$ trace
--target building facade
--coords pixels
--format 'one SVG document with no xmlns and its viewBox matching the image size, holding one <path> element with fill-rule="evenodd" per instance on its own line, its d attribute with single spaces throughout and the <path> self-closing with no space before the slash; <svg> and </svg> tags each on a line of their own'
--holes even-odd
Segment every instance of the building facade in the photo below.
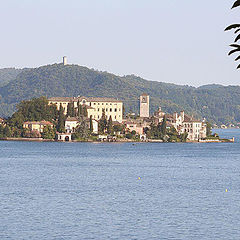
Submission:
<svg viewBox="0 0 240 240">
<path fill-rule="evenodd" d="M 186 133 L 188 134 L 187 138 L 191 141 L 199 141 L 199 140 L 207 137 L 207 130 L 206 123 L 198 120 L 185 114 L 183 110 L 180 114 L 179 114 L 175 112 L 172 117 L 173 118 L 168 118 L 171 122 L 172 124 L 178 132 L 180 134 Z"/>
<path fill-rule="evenodd" d="M 50 122 L 46 121 L 27 121 L 29 122 L 24 122 L 23 127 L 23 128 L 28 129 L 31 131 L 36 131 L 40 133 L 42 133 L 45 126 L 50 126 L 52 129 L 54 125 Z"/>
<path fill-rule="evenodd" d="M 108 120 L 111 115 L 113 121 L 117 121 L 117 122 L 121 123 L 123 119 L 123 102 L 112 98 L 89 97 L 88 97 L 57 97 L 53 98 L 48 98 L 49 104 L 56 104 L 58 111 L 60 107 L 61 104 L 62 106 L 66 115 L 67 113 L 67 107 L 69 103 L 73 103 L 74 104 L 74 108 L 77 109 L 78 107 L 78 103 L 87 108 L 87 116 L 89 119 L 91 115 L 93 120 L 100 120 L 104 111 L 107 118 Z"/>
<path fill-rule="evenodd" d="M 143 118 L 149 118 L 150 115 L 149 110 L 149 95 L 145 94 L 142 94 L 140 97 L 140 117 Z"/>
</svg>

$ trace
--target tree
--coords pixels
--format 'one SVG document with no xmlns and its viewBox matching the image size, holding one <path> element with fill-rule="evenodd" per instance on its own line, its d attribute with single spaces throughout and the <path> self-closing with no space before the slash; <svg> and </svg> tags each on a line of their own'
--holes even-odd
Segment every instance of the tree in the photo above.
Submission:
<svg viewBox="0 0 240 240">
<path fill-rule="evenodd" d="M 56 134 L 55 128 L 54 130 L 50 125 L 48 125 L 44 127 L 42 134 L 41 134 L 43 139 L 54 139 Z"/>
<path fill-rule="evenodd" d="M 166 125 L 167 127 L 166 119 L 166 115 L 164 115 L 163 121 L 161 127 L 161 132 L 164 137 L 166 134 Z"/>
<path fill-rule="evenodd" d="M 105 131 L 107 127 L 107 121 L 105 113 L 105 109 L 103 109 L 102 114 L 102 116 L 98 123 L 98 129 L 100 134 L 106 133 L 105 132 Z"/>
<path fill-rule="evenodd" d="M 113 132 L 113 125 L 112 118 L 110 115 L 107 125 L 107 130 L 108 134 L 111 134 L 112 136 Z"/>
<path fill-rule="evenodd" d="M 67 116 L 74 117 L 75 115 L 74 103 L 73 102 L 69 102 L 71 103 L 68 103 L 67 110 Z"/>
<path fill-rule="evenodd" d="M 5 126 L 3 130 L 3 136 L 6 137 L 11 137 L 12 136 L 12 132 L 9 126 Z"/>
<path fill-rule="evenodd" d="M 87 106 L 84 106 L 83 109 L 83 115 L 84 117 L 88 117 Z"/>
<path fill-rule="evenodd" d="M 93 132 L 93 123 L 92 116 L 91 114 L 90 118 L 89 122 L 90 120 L 89 126 L 90 124 L 89 128 L 91 133 Z"/>
<path fill-rule="evenodd" d="M 225 31 L 234 30 L 232 29 L 236 30 L 233 32 L 236 34 L 238 34 L 234 41 L 235 43 L 230 45 L 230 47 L 234 48 L 234 49 L 230 51 L 228 55 L 232 55 L 233 53 L 240 52 L 240 46 L 239 44 L 235 44 L 240 40 L 240 24 L 233 24 L 229 26 L 225 29 Z M 240 6 L 240 0 L 236 0 L 238 1 L 235 1 L 232 7 L 232 9 Z M 235 60 L 236 61 L 240 60 L 240 56 L 239 54 Z M 237 69 L 240 69 L 240 63 L 237 67 Z"/>
<path fill-rule="evenodd" d="M 61 133 L 65 131 L 65 119 L 64 110 L 61 103 L 60 106 L 60 107 L 58 115 L 57 127 L 57 131 Z"/>
<path fill-rule="evenodd" d="M 85 139 L 89 137 L 90 133 L 89 127 L 87 122 L 86 119 L 85 120 L 82 116 L 80 119 L 80 121 L 78 127 L 76 129 L 74 134 L 72 135 L 73 139 L 78 139 L 80 138 L 83 139 L 81 138 Z"/>
<path fill-rule="evenodd" d="M 211 129 L 212 127 L 210 123 L 208 121 L 206 124 L 206 128 L 207 132 L 206 133 L 207 137 L 211 136 L 212 132 Z"/>
</svg>

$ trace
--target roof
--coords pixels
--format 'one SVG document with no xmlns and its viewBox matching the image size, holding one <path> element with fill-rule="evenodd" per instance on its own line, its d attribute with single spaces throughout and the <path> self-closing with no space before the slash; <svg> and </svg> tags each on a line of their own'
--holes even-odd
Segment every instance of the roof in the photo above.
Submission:
<svg viewBox="0 0 240 240">
<path fill-rule="evenodd" d="M 79 121 L 79 119 L 75 117 L 67 117 L 66 121 Z"/>
<path fill-rule="evenodd" d="M 53 101 L 62 102 L 70 102 L 74 100 L 74 98 L 72 97 L 52 97 L 47 99 L 49 100 L 47 101 L 52 101 L 55 102 Z"/>
<path fill-rule="evenodd" d="M 198 120 L 185 114 L 184 118 L 184 122 L 202 122 Z"/>
<path fill-rule="evenodd" d="M 113 98 L 101 97 L 90 97 L 86 98 L 87 101 L 92 102 L 123 102 L 121 101 Z"/>
<path fill-rule="evenodd" d="M 49 101 L 55 102 L 53 101 L 60 102 L 70 102 L 75 101 L 73 102 L 81 101 L 85 99 L 88 102 L 117 102 L 121 103 L 122 101 L 119 100 L 114 98 L 100 97 L 86 97 L 80 96 L 82 97 L 54 97 L 48 98 L 48 102 Z"/>
<path fill-rule="evenodd" d="M 28 121 L 23 123 L 26 124 L 33 124 L 46 125 L 52 125 L 54 124 L 48 121 L 42 120 L 44 121 Z"/>
</svg>

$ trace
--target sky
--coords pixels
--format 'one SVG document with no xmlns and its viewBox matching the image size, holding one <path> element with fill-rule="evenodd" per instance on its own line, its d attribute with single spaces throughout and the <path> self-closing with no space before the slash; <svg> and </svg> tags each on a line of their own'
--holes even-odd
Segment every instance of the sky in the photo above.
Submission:
<svg viewBox="0 0 240 240">
<path fill-rule="evenodd" d="M 0 0 L 0 20 L 1 24 L 0 51 L 1 55 L 0 62 L 0 68 L 13 67 L 19 68 L 34 67 L 61 62 L 63 56 L 67 56 L 69 64 L 76 64 L 122 76 L 132 74 L 151 80 L 185 85 L 198 86 L 207 84 L 240 85 L 240 70 L 236 70 L 237 65 L 233 57 L 228 57 L 229 45 L 233 42 L 234 36 L 232 32 L 223 32 L 227 25 L 240 22 L 240 8 L 230 10 L 234 0 L 204 0 L 198 1 L 190 0 L 74 0 Z"/>
</svg>

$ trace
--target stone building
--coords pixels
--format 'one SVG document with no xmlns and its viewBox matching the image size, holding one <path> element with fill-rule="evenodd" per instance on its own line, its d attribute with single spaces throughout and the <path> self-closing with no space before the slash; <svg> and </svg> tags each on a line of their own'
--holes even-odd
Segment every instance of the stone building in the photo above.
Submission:
<svg viewBox="0 0 240 240">
<path fill-rule="evenodd" d="M 60 107 L 61 104 L 62 106 L 66 115 L 67 111 L 67 107 L 69 103 L 73 103 L 74 104 L 74 108 L 77 109 L 78 101 L 84 108 L 84 105 L 87 109 L 87 116 L 89 119 L 91 115 L 93 120 L 100 120 L 104 111 L 107 118 L 108 120 L 111 115 L 113 121 L 117 121 L 121 123 L 123 119 L 123 102 L 113 98 L 88 97 L 54 97 L 48 99 L 50 105 L 51 104 L 56 104 L 58 110 Z"/>
<path fill-rule="evenodd" d="M 149 95 L 145 94 L 142 94 L 140 97 L 140 117 L 143 118 L 149 118 L 150 114 L 149 113 Z"/>
</svg>

